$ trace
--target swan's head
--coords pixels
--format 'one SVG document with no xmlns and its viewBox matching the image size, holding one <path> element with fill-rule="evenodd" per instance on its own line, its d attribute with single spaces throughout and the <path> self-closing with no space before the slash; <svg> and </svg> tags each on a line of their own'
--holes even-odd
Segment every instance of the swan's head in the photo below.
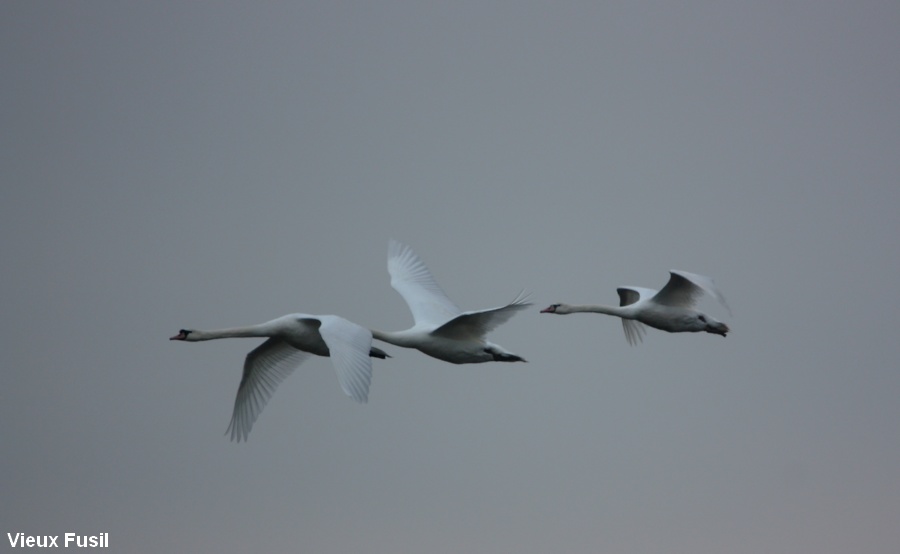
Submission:
<svg viewBox="0 0 900 554">
<path fill-rule="evenodd" d="M 569 313 L 568 309 L 568 305 L 560 303 L 555 303 L 541 310 L 540 309 L 540 313 L 546 313 L 565 314 Z"/>
<path fill-rule="evenodd" d="M 724 338 L 731 329 L 724 323 L 716 320 L 704 314 L 697 314 L 696 319 L 696 323 L 700 328 L 699 330 L 704 331 L 708 333 L 722 335 Z"/>
<path fill-rule="evenodd" d="M 193 333 L 193 330 L 181 329 L 178 334 L 170 338 L 169 340 L 174 340 L 189 341 L 194 338 L 189 336 Z"/>
</svg>

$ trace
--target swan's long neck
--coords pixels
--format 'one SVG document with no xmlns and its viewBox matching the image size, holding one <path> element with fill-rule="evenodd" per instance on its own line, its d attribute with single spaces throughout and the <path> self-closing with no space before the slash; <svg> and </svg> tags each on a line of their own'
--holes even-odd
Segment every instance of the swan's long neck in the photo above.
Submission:
<svg viewBox="0 0 900 554">
<path fill-rule="evenodd" d="M 568 305 L 557 310 L 557 314 L 565 314 L 586 312 L 591 313 L 598 313 L 626 318 L 630 317 L 630 311 L 621 307 L 605 305 Z"/>
<path fill-rule="evenodd" d="M 200 330 L 193 330 L 189 333 L 187 341 L 202 341 L 226 338 L 255 337 L 266 337 L 271 336 L 271 328 L 266 324 L 204 331 Z"/>
</svg>

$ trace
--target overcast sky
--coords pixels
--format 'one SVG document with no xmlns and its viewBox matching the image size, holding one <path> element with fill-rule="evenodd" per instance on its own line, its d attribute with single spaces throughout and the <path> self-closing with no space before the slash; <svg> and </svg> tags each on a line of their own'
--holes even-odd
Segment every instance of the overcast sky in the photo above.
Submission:
<svg viewBox="0 0 900 554">
<path fill-rule="evenodd" d="M 0 2 L 0 248 L 4 264 L 0 305 L 1 533 L 109 535 L 112 552 L 497 553 L 589 552 L 714 554 L 896 552 L 900 541 L 900 350 L 897 287 L 900 274 L 900 32 L 900 3 L 823 1 L 727 2 L 10 2 Z M 216 328 L 259 323 L 287 313 L 337 314 L 374 329 L 403 330 L 413 322 L 404 301 L 389 285 L 385 254 L 391 237 L 413 246 L 451 298 L 464 310 L 501 306 L 526 287 L 536 304 L 496 330 L 490 338 L 530 363 L 456 366 L 385 344 L 393 359 L 377 360 L 368 405 L 358 405 L 342 393 L 328 359 L 312 357 L 279 388 L 244 444 L 225 437 L 244 356 L 260 341 L 250 338 L 192 344 L 167 341 L 181 327 Z M 713 276 L 733 308 L 732 317 L 712 302 L 703 307 L 733 328 L 728 337 L 649 331 L 642 345 L 630 348 L 617 319 L 592 313 L 561 317 L 537 313 L 549 303 L 616 303 L 616 286 L 662 287 L 671 268 Z"/>
</svg>

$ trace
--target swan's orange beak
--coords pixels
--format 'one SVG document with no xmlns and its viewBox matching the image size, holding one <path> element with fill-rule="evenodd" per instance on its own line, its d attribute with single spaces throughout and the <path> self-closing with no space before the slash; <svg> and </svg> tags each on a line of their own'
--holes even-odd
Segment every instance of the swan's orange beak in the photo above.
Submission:
<svg viewBox="0 0 900 554">
<path fill-rule="evenodd" d="M 726 324 L 722 323 L 716 323 L 718 324 L 708 326 L 707 332 L 720 335 L 726 337 L 728 332 L 730 332 L 730 328 Z"/>
<path fill-rule="evenodd" d="M 544 309 L 540 310 L 540 313 L 553 313 L 557 310 L 555 305 L 552 305 Z"/>
<path fill-rule="evenodd" d="M 180 330 L 178 334 L 170 338 L 169 340 L 186 340 L 188 333 L 188 332 L 184 330 Z"/>
</svg>

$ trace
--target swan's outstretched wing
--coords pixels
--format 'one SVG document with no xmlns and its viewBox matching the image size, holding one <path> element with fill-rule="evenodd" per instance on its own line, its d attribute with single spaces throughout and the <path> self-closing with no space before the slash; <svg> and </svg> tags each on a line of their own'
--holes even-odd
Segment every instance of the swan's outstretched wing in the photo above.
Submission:
<svg viewBox="0 0 900 554">
<path fill-rule="evenodd" d="M 666 305 L 682 307 L 692 307 L 704 293 L 711 295 L 730 312 L 730 308 L 711 278 L 704 276 L 683 271 L 670 270 L 670 278 L 666 286 L 653 298 L 656 302 Z"/>
<path fill-rule="evenodd" d="M 270 338 L 246 355 L 243 373 L 236 397 L 231 421 L 225 434 L 231 434 L 231 441 L 247 440 L 251 428 L 279 384 L 299 366 L 310 354 L 297 349 L 278 338 Z"/>
<path fill-rule="evenodd" d="M 438 326 L 461 314 L 461 310 L 451 301 L 437 283 L 426 266 L 411 248 L 391 239 L 388 251 L 388 270 L 391 277 L 391 285 L 404 299 L 413 315 L 416 325 L 425 325 Z"/>
<path fill-rule="evenodd" d="M 490 309 L 464 312 L 431 332 L 432 334 L 457 339 L 480 339 L 496 327 L 507 321 L 517 312 L 528 308 L 533 304 L 529 301 L 529 295 L 522 292 L 510 303 L 504 306 Z"/>
<path fill-rule="evenodd" d="M 337 374 L 342 389 L 348 396 L 361 403 L 366 403 L 372 375 L 372 365 L 370 354 L 373 334 L 367 329 L 336 315 L 317 316 L 321 322 L 319 333 L 329 349 L 331 359 Z"/>
<path fill-rule="evenodd" d="M 643 324 L 636 320 L 621 318 L 623 327 L 628 343 L 633 346 L 640 342 L 642 342 L 646 329 Z"/>
<path fill-rule="evenodd" d="M 658 291 L 651 289 L 639 287 L 619 287 L 617 290 L 620 300 L 620 307 L 634 304 L 641 300 L 646 300 L 655 296 Z M 633 346 L 642 341 L 646 330 L 645 326 L 637 320 L 621 318 L 624 331 L 628 343 Z"/>
</svg>

